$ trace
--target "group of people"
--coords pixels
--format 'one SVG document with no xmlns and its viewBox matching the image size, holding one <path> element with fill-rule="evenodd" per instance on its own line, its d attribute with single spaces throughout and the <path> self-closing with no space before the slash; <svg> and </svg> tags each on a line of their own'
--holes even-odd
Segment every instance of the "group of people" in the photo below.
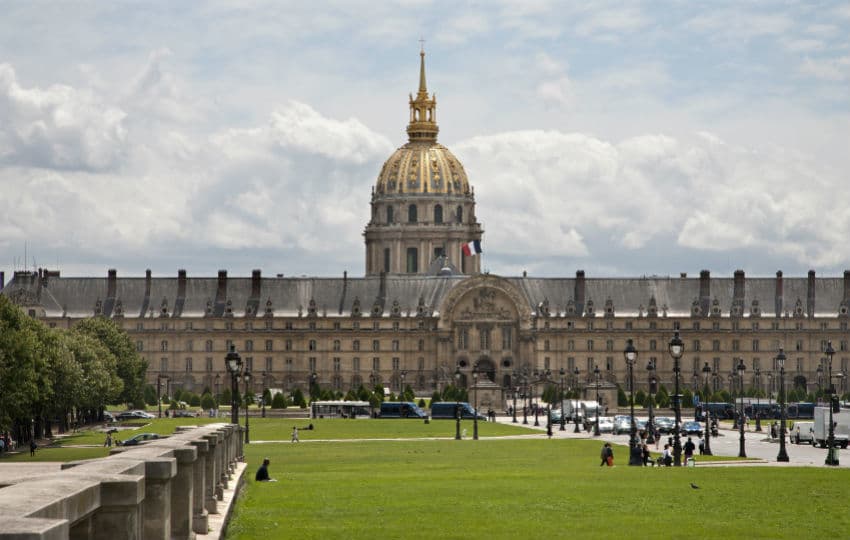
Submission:
<svg viewBox="0 0 850 540">
<path fill-rule="evenodd" d="M 8 432 L 0 435 L 0 453 L 6 451 L 10 451 L 14 449 L 14 442 L 11 438 Z"/>
<path fill-rule="evenodd" d="M 673 445 L 672 441 L 665 444 L 660 456 L 657 460 L 653 460 L 649 447 L 645 440 L 642 440 L 630 449 L 631 455 L 644 466 L 672 466 L 674 458 L 673 453 Z M 610 442 L 605 442 L 600 453 L 601 461 L 600 466 L 614 466 L 614 454 Z M 697 448 L 691 437 L 688 437 L 682 448 L 684 455 L 685 463 L 692 459 Z M 704 444 L 702 439 L 700 439 L 699 446 L 700 455 L 704 450 Z"/>
</svg>

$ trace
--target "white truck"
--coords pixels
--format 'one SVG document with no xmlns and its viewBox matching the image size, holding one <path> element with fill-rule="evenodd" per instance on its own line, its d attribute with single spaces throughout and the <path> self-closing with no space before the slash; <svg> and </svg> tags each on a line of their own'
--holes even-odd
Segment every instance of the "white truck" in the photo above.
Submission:
<svg viewBox="0 0 850 540">
<path fill-rule="evenodd" d="M 830 407 L 815 407 L 814 412 L 814 420 L 812 430 L 813 437 L 812 444 L 817 447 L 828 448 Z M 834 437 L 835 445 L 843 448 L 847 448 L 850 441 L 850 411 L 844 410 L 841 412 L 832 414 L 834 429 Z"/>
</svg>

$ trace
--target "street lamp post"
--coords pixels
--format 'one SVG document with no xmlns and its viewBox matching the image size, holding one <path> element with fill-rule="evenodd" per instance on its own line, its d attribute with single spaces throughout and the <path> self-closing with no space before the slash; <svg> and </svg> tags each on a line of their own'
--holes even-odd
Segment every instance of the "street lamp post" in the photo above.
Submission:
<svg viewBox="0 0 850 540">
<path fill-rule="evenodd" d="M 220 406 L 220 395 L 219 391 L 221 376 L 217 373 L 214 380 L 215 391 L 216 393 L 215 397 L 216 409 L 216 414 Z"/>
<path fill-rule="evenodd" d="M 594 430 L 594 436 L 600 436 L 599 423 L 599 409 L 601 405 L 600 402 L 599 388 L 600 386 L 600 371 L 598 365 L 596 365 L 593 371 L 595 376 L 596 384 L 596 420 Z"/>
<path fill-rule="evenodd" d="M 249 427 L 249 403 L 248 399 L 249 385 L 252 378 L 251 372 L 246 369 L 243 375 L 243 379 L 245 384 L 244 387 L 245 388 L 243 398 L 245 402 L 245 436 L 244 440 L 245 444 L 250 444 Z"/>
<path fill-rule="evenodd" d="M 657 381 L 655 373 L 655 364 L 651 359 L 648 363 L 646 368 L 649 373 L 649 412 L 648 410 L 649 418 L 646 428 L 647 434 L 647 444 L 655 444 L 653 406 L 653 397 L 656 391 Z"/>
<path fill-rule="evenodd" d="M 559 371 L 561 385 L 560 386 L 561 415 L 560 416 L 560 431 L 566 431 L 565 424 L 565 411 L 564 404 L 565 382 L 565 377 L 566 371 L 562 366 Z"/>
<path fill-rule="evenodd" d="M 456 421 L 456 429 L 455 440 L 461 440 L 461 433 L 460 429 L 461 419 L 461 414 L 459 402 L 460 394 L 460 384 L 461 374 L 459 365 L 458 365 L 454 374 L 455 379 L 456 405 L 455 411 Z"/>
<path fill-rule="evenodd" d="M 838 452 L 835 447 L 833 413 L 833 402 L 835 394 L 835 390 L 833 385 L 831 369 L 832 365 L 832 358 L 835 353 L 830 340 L 826 348 L 825 352 L 827 360 L 827 366 L 829 402 L 829 420 L 828 443 L 828 450 L 825 464 L 829 466 L 839 466 L 839 461 Z"/>
<path fill-rule="evenodd" d="M 524 406 L 523 415 L 523 425 L 528 425 L 528 420 L 527 416 L 529 399 L 528 384 L 528 377 L 527 370 L 523 372 L 522 378 L 523 386 L 522 384 L 523 392 L 523 402 Z"/>
<path fill-rule="evenodd" d="M 405 401 L 404 396 L 404 383 L 406 376 L 406 372 L 407 371 L 403 370 L 400 373 L 400 384 L 399 401 Z"/>
<path fill-rule="evenodd" d="M 477 361 L 473 366 L 473 370 L 472 374 L 473 380 L 474 413 L 473 422 L 473 440 L 478 440 L 478 422 L 477 399 L 477 382 L 479 374 L 478 373 L 478 366 Z"/>
<path fill-rule="evenodd" d="M 674 466 L 681 466 L 681 444 L 680 437 L 681 405 L 679 391 L 680 367 L 680 360 L 683 355 L 684 349 L 684 345 L 677 330 L 668 345 L 669 352 L 674 361 L 674 406 L 675 414 L 674 437 L 674 446 L 673 450 L 674 458 Z"/>
<path fill-rule="evenodd" d="M 266 392 L 266 384 L 267 372 L 263 371 L 261 374 L 262 378 L 262 401 L 261 399 L 262 406 L 261 417 L 264 418 L 266 417 L 266 408 L 265 410 L 266 402 L 265 394 Z"/>
<path fill-rule="evenodd" d="M 630 407 L 630 418 L 631 422 L 630 429 L 630 437 L 629 444 L 630 448 L 629 465 L 637 466 L 641 465 L 641 461 L 640 456 L 636 450 L 638 443 L 636 424 L 634 414 L 634 367 L 637 357 L 637 351 L 634 346 L 632 339 L 628 339 L 626 347 L 623 354 L 628 367 L 629 375 Z"/>
<path fill-rule="evenodd" d="M 786 358 L 784 351 L 781 347 L 776 358 L 776 363 L 779 368 L 780 388 L 780 447 L 777 459 L 778 462 L 789 462 L 789 457 L 786 450 L 785 443 L 786 417 L 785 402 L 784 379 L 784 366 Z"/>
<path fill-rule="evenodd" d="M 158 417 L 161 418 L 162 416 L 161 391 L 161 383 L 163 380 L 168 381 L 169 377 L 166 375 L 160 373 L 157 377 L 157 391 L 158 413 Z"/>
<path fill-rule="evenodd" d="M 762 430 L 761 422 L 760 395 L 760 390 L 761 386 L 760 381 L 760 367 L 754 367 L 755 380 L 756 384 L 756 397 L 757 401 L 755 418 L 756 422 L 755 429 L 756 432 L 761 432 Z"/>
<path fill-rule="evenodd" d="M 546 411 L 547 417 L 547 435 L 550 439 L 552 436 L 552 427 L 551 410 L 552 406 L 551 399 L 547 403 L 547 407 Z M 544 371 L 543 376 L 545 377 L 545 381 L 546 387 L 551 387 L 551 372 L 548 368 Z"/>
<path fill-rule="evenodd" d="M 540 375 L 538 371 L 534 370 L 532 374 L 534 378 L 532 380 L 531 385 L 532 407 L 534 410 L 534 427 L 540 427 L 539 418 L 539 401 L 537 401 L 536 390 L 536 386 Z"/>
<path fill-rule="evenodd" d="M 743 361 L 743 358 L 738 358 L 739 362 L 736 367 L 740 384 L 740 397 L 739 395 L 740 402 L 739 425 L 739 452 L 738 457 L 746 458 L 744 426 L 745 422 L 744 421 L 745 414 L 744 413 L 744 402 L 743 398 L 744 394 L 744 373 L 746 368 Z"/>
<path fill-rule="evenodd" d="M 235 345 L 231 345 L 230 349 L 225 358 L 226 367 L 231 376 L 231 423 L 239 425 L 239 417 L 238 378 L 241 372 L 242 362 L 240 355 L 236 352 Z"/>
<path fill-rule="evenodd" d="M 706 455 L 712 455 L 710 444 L 711 433 L 710 426 L 710 413 L 706 405 L 702 405 L 705 407 L 703 413 L 705 417 L 705 432 L 703 453 Z M 702 370 L 705 375 L 705 385 L 708 386 L 708 381 L 711 374 L 711 368 L 706 361 Z M 708 403 L 707 398 L 704 397 L 704 403 Z"/>
<path fill-rule="evenodd" d="M 578 367 L 574 365 L 573 373 L 575 377 L 577 391 L 580 396 L 580 382 L 579 378 L 580 372 Z M 580 433 L 579 418 L 578 411 L 574 409 L 574 433 Z M 578 401 L 577 399 L 573 402 L 577 403 Z"/>
<path fill-rule="evenodd" d="M 519 377 L 518 373 L 515 369 L 512 373 L 511 384 L 513 388 L 513 396 L 512 419 L 512 423 L 517 423 L 516 407 L 517 405 L 517 395 L 519 387 L 516 385 L 519 381 Z"/>
</svg>

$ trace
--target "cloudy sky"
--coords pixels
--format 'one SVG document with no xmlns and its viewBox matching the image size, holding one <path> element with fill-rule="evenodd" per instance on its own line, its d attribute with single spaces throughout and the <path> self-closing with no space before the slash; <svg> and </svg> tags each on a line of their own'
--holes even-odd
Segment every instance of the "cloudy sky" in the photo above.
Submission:
<svg viewBox="0 0 850 540">
<path fill-rule="evenodd" d="M 64 275 L 142 275 L 147 267 L 157 275 L 213 275 L 219 268 L 241 276 L 258 267 L 266 275 L 363 275 L 363 229 L 368 219 L 370 191 L 385 158 L 406 141 L 407 97 L 418 85 L 419 38 L 424 36 L 429 90 L 437 93 L 440 140 L 462 160 L 475 190 L 478 217 L 485 229 L 483 267 L 501 275 L 569 276 L 583 268 L 589 276 L 693 275 L 704 268 L 721 277 L 742 268 L 750 275 L 803 275 L 810 267 L 822 275 L 838 275 L 850 266 L 850 9 L 848 2 L 435 2 L 424 0 L 393 2 L 39 2 L 0 0 L 0 270 L 58 266 Z"/>
</svg>

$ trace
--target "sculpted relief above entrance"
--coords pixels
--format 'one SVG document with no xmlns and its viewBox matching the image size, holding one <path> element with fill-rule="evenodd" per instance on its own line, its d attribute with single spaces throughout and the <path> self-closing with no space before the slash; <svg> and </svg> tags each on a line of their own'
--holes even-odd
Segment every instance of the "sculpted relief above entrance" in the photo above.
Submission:
<svg viewBox="0 0 850 540">
<path fill-rule="evenodd" d="M 467 320 L 512 320 L 516 318 L 516 311 L 508 297 L 493 288 L 483 287 L 472 291 L 457 304 L 454 320 L 458 321 Z"/>
</svg>

